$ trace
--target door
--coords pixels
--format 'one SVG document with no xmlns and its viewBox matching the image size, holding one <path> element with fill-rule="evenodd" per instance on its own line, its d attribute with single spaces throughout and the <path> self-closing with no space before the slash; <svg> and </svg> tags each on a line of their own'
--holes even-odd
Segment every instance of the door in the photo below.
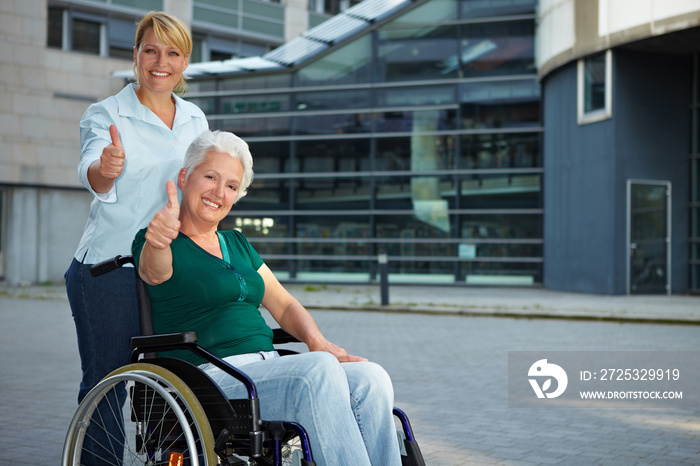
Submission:
<svg viewBox="0 0 700 466">
<path fill-rule="evenodd" d="M 628 272 L 627 290 L 628 294 L 652 294 L 663 293 L 670 294 L 671 290 L 671 239 L 671 183 L 664 181 L 642 180 L 628 180 L 627 185 Z"/>
</svg>

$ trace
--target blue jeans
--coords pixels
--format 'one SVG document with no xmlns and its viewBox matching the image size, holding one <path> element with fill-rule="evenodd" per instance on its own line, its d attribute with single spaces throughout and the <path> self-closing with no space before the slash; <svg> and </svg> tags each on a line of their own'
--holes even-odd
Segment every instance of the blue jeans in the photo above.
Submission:
<svg viewBox="0 0 700 466">
<path fill-rule="evenodd" d="M 380 365 L 369 362 L 341 363 L 331 353 L 315 352 L 277 358 L 275 352 L 232 356 L 224 360 L 244 371 L 255 383 L 260 400 L 261 418 L 268 420 L 277 420 L 300 423 L 308 432 L 314 459 L 318 465 L 338 466 L 370 465 L 379 466 L 401 466 L 401 459 L 392 412 L 393 406 L 393 388 L 389 376 Z M 200 366 L 222 389 L 230 399 L 245 398 L 247 394 L 242 384 L 212 365 L 205 364 Z"/>
<path fill-rule="evenodd" d="M 83 264 L 74 259 L 65 275 L 67 293 L 77 332 L 78 348 L 81 361 L 82 375 L 78 398 L 79 402 L 105 376 L 119 367 L 129 363 L 131 350 L 129 345 L 131 337 L 140 335 L 140 324 L 136 291 L 135 268 L 120 268 L 99 277 L 93 277 L 90 273 L 90 264 Z"/>
</svg>

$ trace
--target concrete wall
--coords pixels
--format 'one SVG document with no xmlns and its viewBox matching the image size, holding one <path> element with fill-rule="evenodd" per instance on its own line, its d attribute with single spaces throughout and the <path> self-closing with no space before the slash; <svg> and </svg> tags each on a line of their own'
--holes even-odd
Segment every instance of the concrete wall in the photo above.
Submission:
<svg viewBox="0 0 700 466">
<path fill-rule="evenodd" d="M 76 167 L 80 157 L 79 120 L 90 103 L 104 98 L 118 91 L 123 85 L 122 80 L 109 77 L 112 71 L 131 67 L 130 62 L 46 48 L 47 0 L 0 0 L 0 126 L 0 186 L 6 197 L 5 223 L 7 228 L 3 243 L 3 270 L 6 280 L 11 284 L 51 282 L 60 283 L 80 238 L 86 220 L 91 197 L 78 182 Z"/>
<path fill-rule="evenodd" d="M 538 7 L 537 58 L 538 73 L 543 77 L 560 66 L 592 53 L 647 38 L 700 25 L 700 2 L 692 0 L 540 0 Z"/>
<path fill-rule="evenodd" d="M 78 123 L 83 113 L 90 103 L 104 98 L 118 91 L 123 85 L 123 80 L 109 77 L 112 71 L 130 68 L 132 62 L 46 48 L 47 0 L 0 0 L 0 41 L 3 51 L 0 55 L 0 183 L 72 187 L 80 187 L 75 169 L 80 154 Z"/>
<path fill-rule="evenodd" d="M 9 212 L 7 237 L 4 257 L 8 283 L 15 285 L 38 283 L 62 283 L 64 274 L 69 266 L 86 222 L 91 196 L 83 191 L 58 189 L 12 188 L 8 190 L 9 198 L 7 203 Z"/>
</svg>

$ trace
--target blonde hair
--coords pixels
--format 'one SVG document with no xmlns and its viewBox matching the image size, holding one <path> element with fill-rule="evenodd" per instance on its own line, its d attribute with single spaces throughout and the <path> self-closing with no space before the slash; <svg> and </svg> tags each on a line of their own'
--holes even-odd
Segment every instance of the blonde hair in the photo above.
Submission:
<svg viewBox="0 0 700 466">
<path fill-rule="evenodd" d="M 171 47 L 177 48 L 186 56 L 190 55 L 193 47 L 193 43 L 190 31 L 183 21 L 172 15 L 164 12 L 156 11 L 150 11 L 139 20 L 137 24 L 137 29 L 135 37 L 135 48 L 138 50 L 142 43 L 146 30 L 152 28 L 157 38 L 164 43 Z M 174 89 L 174 93 L 184 93 L 187 87 L 184 74 L 182 75 L 179 82 Z M 136 78 L 137 84 L 140 85 L 140 79 L 136 62 L 132 65 Z"/>
</svg>

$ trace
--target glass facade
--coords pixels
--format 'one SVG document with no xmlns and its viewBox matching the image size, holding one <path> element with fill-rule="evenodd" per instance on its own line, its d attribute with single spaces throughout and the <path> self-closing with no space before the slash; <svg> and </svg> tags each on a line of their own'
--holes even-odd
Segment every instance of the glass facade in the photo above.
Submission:
<svg viewBox="0 0 700 466">
<path fill-rule="evenodd" d="M 535 0 L 508 2 L 497 0 L 433 0 L 416 3 L 407 11 L 374 26 L 355 39 L 291 70 L 198 78 L 189 83 L 189 98 L 207 112 L 211 128 L 232 131 L 248 141 L 255 161 L 256 176 L 247 196 L 235 207 L 223 226 L 243 231 L 274 272 L 282 279 L 333 282 L 371 282 L 377 280 L 377 255 L 384 250 L 388 254 L 391 283 L 534 284 L 542 282 L 542 176 L 540 94 L 534 57 Z"/>
</svg>

